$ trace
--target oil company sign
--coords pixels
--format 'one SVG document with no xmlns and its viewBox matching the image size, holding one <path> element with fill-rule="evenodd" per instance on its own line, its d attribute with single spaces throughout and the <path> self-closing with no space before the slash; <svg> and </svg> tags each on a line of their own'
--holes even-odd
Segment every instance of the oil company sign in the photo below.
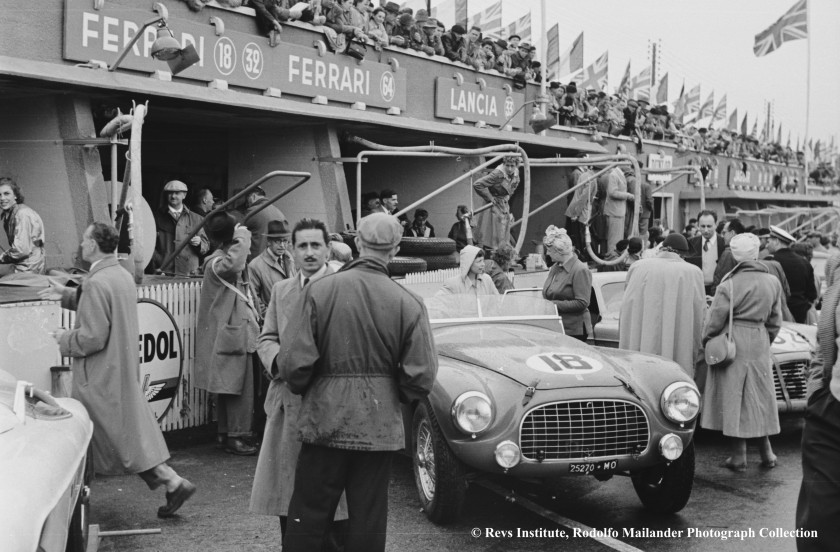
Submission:
<svg viewBox="0 0 840 552">
<path fill-rule="evenodd" d="M 167 309 L 160 303 L 146 298 L 138 300 L 140 380 L 144 394 L 157 420 L 162 420 L 175 400 L 182 375 L 183 361 L 183 349 L 180 332 L 173 318 Z"/>
<path fill-rule="evenodd" d="M 435 115 L 441 118 L 452 119 L 459 117 L 468 122 L 474 122 L 483 121 L 489 125 L 501 126 L 523 106 L 525 99 L 524 93 L 509 93 L 505 90 L 497 88 L 483 87 L 477 84 L 464 83 L 459 85 L 455 79 L 438 77 L 436 83 Z M 522 128 L 524 124 L 524 113 L 521 113 L 509 123 L 514 128 Z"/>
<path fill-rule="evenodd" d="M 191 43 L 199 53 L 200 61 L 177 76 L 207 82 L 219 79 L 227 81 L 229 85 L 261 90 L 278 89 L 284 94 L 307 97 L 324 96 L 329 100 L 351 104 L 357 102 L 381 108 L 397 107 L 406 110 L 406 70 L 393 71 L 390 65 L 367 60 L 360 63 L 348 56 L 326 52 L 321 56 L 316 48 L 280 42 L 274 47 L 269 46 L 266 36 L 255 35 L 227 29 L 221 37 L 216 35 L 214 26 L 189 20 L 170 17 L 168 23 L 176 39 L 184 46 Z M 94 10 L 91 0 L 66 0 L 64 29 L 64 59 L 82 62 L 98 60 L 111 64 L 153 13 L 147 9 L 113 5 L 105 1 L 102 10 Z M 151 58 L 150 52 L 157 35 L 156 25 L 151 25 L 120 65 L 121 69 L 150 72 L 169 69 L 165 63 Z"/>
</svg>

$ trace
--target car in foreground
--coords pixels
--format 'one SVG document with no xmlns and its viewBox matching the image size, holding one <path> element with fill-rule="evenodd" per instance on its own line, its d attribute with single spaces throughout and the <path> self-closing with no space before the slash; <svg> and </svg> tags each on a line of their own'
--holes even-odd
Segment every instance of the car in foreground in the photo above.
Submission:
<svg viewBox="0 0 840 552">
<path fill-rule="evenodd" d="M 694 473 L 694 448 L 692 440 L 701 399 L 695 383 L 675 363 L 655 356 L 627 351 L 602 351 L 563 334 L 561 321 L 553 304 L 538 297 L 451 295 L 426 299 L 439 360 L 438 376 L 429 397 L 405 406 L 406 448 L 412 455 L 415 480 L 423 510 L 436 524 L 456 521 L 464 503 L 468 482 L 483 475 L 504 476 L 537 483 L 556 484 L 564 478 L 594 477 L 604 482 L 616 475 L 630 476 L 642 504 L 651 510 L 664 513 L 678 512 L 687 504 L 691 493 Z"/>
<path fill-rule="evenodd" d="M 88 483 L 91 475 L 87 461 L 93 426 L 85 409 L 78 401 L 67 398 L 54 399 L 44 392 L 35 390 L 21 385 L 7 372 L 0 370 L 0 485 L 0 548 L 5 552 L 84 552 L 87 548 L 88 524 Z"/>
<path fill-rule="evenodd" d="M 811 352 L 816 342 L 816 327 L 784 321 L 782 327 L 771 347 L 771 351 L 777 404 L 780 413 L 793 413 L 804 412 L 806 405 L 806 389 L 807 371 L 810 365 Z M 593 288 L 589 307 L 594 321 L 598 320 L 593 329 L 592 343 L 597 346 L 618 347 L 619 339 L 619 315 L 623 299 L 627 272 L 600 272 L 593 274 Z"/>
</svg>

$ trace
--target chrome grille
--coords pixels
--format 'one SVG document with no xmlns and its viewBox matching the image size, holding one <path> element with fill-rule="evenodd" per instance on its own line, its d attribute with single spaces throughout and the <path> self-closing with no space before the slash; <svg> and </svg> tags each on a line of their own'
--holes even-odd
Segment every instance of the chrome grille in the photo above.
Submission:
<svg viewBox="0 0 840 552">
<path fill-rule="evenodd" d="M 809 360 L 801 360 L 799 361 L 787 362 L 779 365 L 781 369 L 782 374 L 790 399 L 805 399 L 806 393 L 806 374 L 809 364 Z M 781 385 L 776 371 L 774 368 L 773 373 L 776 399 L 779 401 L 784 401 L 784 396 Z"/>
<path fill-rule="evenodd" d="M 618 400 L 590 400 L 562 402 L 543 405 L 526 414 L 520 429 L 520 444 L 523 457 L 530 460 L 570 460 L 627 455 L 640 453 L 647 447 L 650 433 L 647 419 L 642 409 L 636 404 Z"/>
</svg>

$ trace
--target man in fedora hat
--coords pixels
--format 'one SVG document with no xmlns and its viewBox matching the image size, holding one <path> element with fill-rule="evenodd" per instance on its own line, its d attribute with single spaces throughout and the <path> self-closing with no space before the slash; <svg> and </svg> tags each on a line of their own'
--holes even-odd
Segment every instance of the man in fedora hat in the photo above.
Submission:
<svg viewBox="0 0 840 552">
<path fill-rule="evenodd" d="M 248 266 L 248 274 L 252 292 L 260 301 L 260 310 L 263 315 L 269 302 L 274 284 L 291 277 L 297 272 L 292 258 L 288 250 L 291 233 L 287 221 L 273 220 L 268 223 L 267 231 L 264 235 L 266 242 L 266 247 L 259 255 L 251 260 Z"/>
<path fill-rule="evenodd" d="M 184 241 L 194 228 L 202 223 L 203 217 L 187 208 L 184 202 L 189 187 L 183 182 L 178 180 L 173 180 L 166 183 L 163 190 L 166 198 L 166 203 L 154 213 L 157 236 L 155 248 L 150 268 L 165 272 L 183 276 L 194 274 L 198 271 L 200 257 L 208 253 L 209 249 L 209 242 L 203 229 L 190 239 L 188 245 L 166 266 L 162 266 L 162 261 Z"/>
<path fill-rule="evenodd" d="M 797 323 L 806 323 L 807 313 L 811 306 L 816 300 L 818 296 L 815 284 L 813 267 L 808 261 L 791 250 L 789 246 L 796 241 L 793 236 L 778 226 L 770 226 L 770 236 L 766 247 L 772 254 L 767 259 L 776 261 L 781 265 L 790 286 L 790 296 L 787 301 L 788 308 Z"/>
<path fill-rule="evenodd" d="M 270 221 L 277 221 L 288 222 L 285 216 L 276 205 L 264 206 L 267 201 L 266 193 L 262 188 L 258 186 L 251 191 L 246 197 L 245 225 L 251 233 L 252 237 L 251 246 L 248 257 L 248 262 L 261 253 L 265 247 L 266 234 L 268 225 Z"/>
</svg>

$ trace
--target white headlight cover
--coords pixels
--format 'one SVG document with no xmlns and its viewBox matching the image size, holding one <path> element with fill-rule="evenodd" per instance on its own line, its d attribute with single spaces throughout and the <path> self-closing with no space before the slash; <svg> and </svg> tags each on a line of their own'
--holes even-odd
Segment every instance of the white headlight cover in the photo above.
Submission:
<svg viewBox="0 0 840 552">
<path fill-rule="evenodd" d="M 699 412 L 700 406 L 700 395 L 695 386 L 685 382 L 675 382 L 668 386 L 662 394 L 661 401 L 662 412 L 670 421 L 678 423 L 685 423 L 690 422 L 696 418 Z"/>
<path fill-rule="evenodd" d="M 471 391 L 462 394 L 454 401 L 451 412 L 453 421 L 458 428 L 465 433 L 470 434 L 477 434 L 485 430 L 490 426 L 493 416 L 493 411 L 490 399 L 484 394 L 479 392 Z"/>
<path fill-rule="evenodd" d="M 511 441 L 507 440 L 496 446 L 495 453 L 495 458 L 498 465 L 505 469 L 509 469 L 519 464 L 521 460 L 521 451 L 517 445 Z"/>
</svg>

